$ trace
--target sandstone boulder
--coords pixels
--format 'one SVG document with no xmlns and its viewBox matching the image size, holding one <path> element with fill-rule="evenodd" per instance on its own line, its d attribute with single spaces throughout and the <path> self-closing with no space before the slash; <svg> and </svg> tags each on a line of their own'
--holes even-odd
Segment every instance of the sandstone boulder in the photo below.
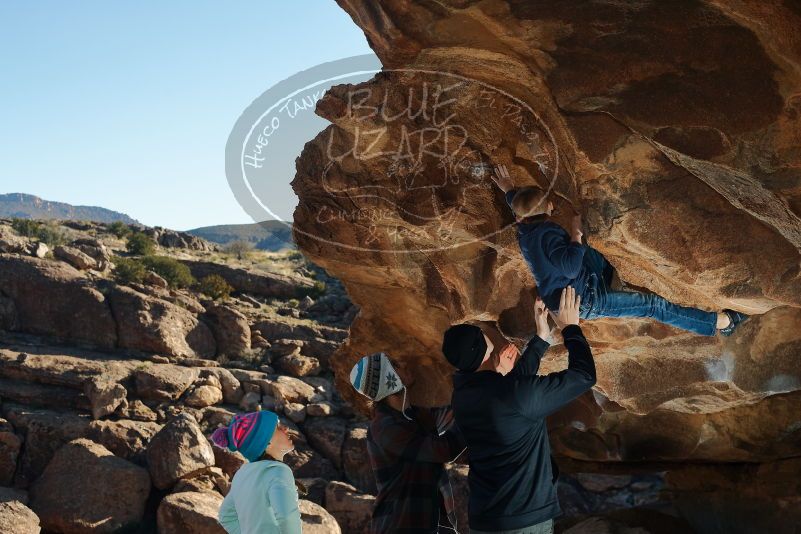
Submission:
<svg viewBox="0 0 801 534">
<path fill-rule="evenodd" d="M 103 271 L 110 267 L 111 263 L 111 255 L 107 247 L 99 240 L 95 238 L 87 238 L 83 237 L 72 241 L 71 246 L 73 246 L 85 254 L 93 258 L 96 263 L 96 270 Z"/>
<path fill-rule="evenodd" d="M 307 500 L 315 503 L 321 506 L 325 506 L 325 491 L 328 481 L 317 477 L 311 478 L 296 478 L 296 481 L 305 488 L 306 495 L 302 497 Z"/>
<path fill-rule="evenodd" d="M 300 499 L 298 505 L 301 516 L 303 534 L 341 534 L 342 530 L 334 517 L 330 514 L 320 505 L 304 499 Z"/>
<path fill-rule="evenodd" d="M 220 468 L 215 466 L 206 468 L 204 471 L 191 475 L 191 477 L 182 479 L 177 482 L 172 491 L 173 493 L 192 492 L 217 492 L 226 497 L 230 488 L 230 481 L 228 477 Z"/>
<path fill-rule="evenodd" d="M 89 284 L 86 275 L 67 264 L 37 258 L 23 257 L 7 254 L 0 254 L 0 292 L 14 301 L 19 328 L 23 332 L 51 336 L 76 342 L 81 342 L 104 348 L 113 348 L 117 341 L 117 325 L 104 295 Z"/>
<path fill-rule="evenodd" d="M 192 390 L 186 397 L 185 401 L 187 405 L 198 408 L 208 407 L 222 402 L 223 398 L 223 394 L 220 388 L 210 385 L 200 385 Z"/>
<path fill-rule="evenodd" d="M 0 227 L 0 253 L 23 254 L 27 252 L 26 250 L 29 245 L 29 239 L 19 235 L 9 226 L 2 224 Z"/>
<path fill-rule="evenodd" d="M 334 517 L 344 532 L 360 534 L 369 532 L 369 526 L 376 497 L 359 493 L 353 486 L 339 481 L 331 481 L 326 488 L 326 508 Z"/>
<path fill-rule="evenodd" d="M 45 243 L 38 241 L 29 243 L 27 250 L 28 254 L 32 256 L 37 258 L 44 259 L 47 255 L 50 249 Z"/>
<path fill-rule="evenodd" d="M 313 282 L 306 278 L 289 276 L 262 271 L 230 266 L 222 263 L 186 260 L 182 260 L 190 269 L 195 278 L 200 279 L 211 274 L 217 274 L 226 280 L 235 290 L 261 296 L 287 299 L 297 297 L 300 290 L 313 288 Z"/>
<path fill-rule="evenodd" d="M 168 364 L 152 364 L 143 366 L 134 372 L 137 395 L 143 399 L 156 400 L 177 400 L 199 376 L 196 369 Z"/>
<path fill-rule="evenodd" d="M 302 423 L 306 418 L 306 408 L 304 405 L 297 403 L 286 403 L 283 408 L 286 415 L 289 419 L 296 423 Z"/>
<path fill-rule="evenodd" d="M 339 417 L 329 417 L 325 418 L 309 418 L 303 426 L 304 432 L 310 444 L 332 462 L 338 468 L 342 468 L 342 450 L 345 440 L 347 425 L 346 421 Z"/>
<path fill-rule="evenodd" d="M 212 445 L 213 452 L 215 460 L 215 466 L 220 468 L 225 475 L 230 479 L 233 479 L 233 477 L 240 467 L 247 462 L 243 455 L 237 451 L 230 451 L 226 448 L 223 448 Z"/>
<path fill-rule="evenodd" d="M 11 424 L 4 419 L 0 418 L 0 486 L 11 486 L 13 482 L 18 458 L 22 444 L 22 439 L 15 433 Z"/>
<path fill-rule="evenodd" d="M 318 417 L 322 417 L 335 414 L 336 412 L 336 407 L 332 403 L 323 401 L 309 404 L 306 408 L 306 411 L 309 416 Z"/>
<path fill-rule="evenodd" d="M 250 327 L 246 316 L 230 305 L 212 303 L 206 307 L 206 313 L 205 318 L 210 325 L 216 341 L 218 353 L 234 358 L 251 348 L 251 336 Z"/>
<path fill-rule="evenodd" d="M 309 376 L 301 378 L 303 379 L 301 380 L 315 388 L 316 396 L 318 400 L 314 400 L 311 402 L 333 401 L 336 393 L 331 379 L 320 376 Z"/>
<path fill-rule="evenodd" d="M 315 477 L 330 480 L 341 478 L 341 474 L 331 461 L 311 447 L 304 441 L 300 441 L 293 438 L 295 449 L 285 456 L 284 462 L 291 467 L 295 476 L 299 478 L 310 477 Z"/>
<path fill-rule="evenodd" d="M 139 362 L 118 357 L 112 357 L 106 353 L 91 351 L 81 348 L 70 348 L 63 346 L 39 345 L 30 348 L 28 353 L 0 347 L 0 376 L 21 382 L 61 386 L 86 393 L 87 381 L 95 381 L 115 383 L 124 382 Z"/>
<path fill-rule="evenodd" d="M 270 384 L 272 394 L 276 400 L 285 403 L 295 402 L 305 404 L 310 403 L 316 393 L 313 387 L 296 378 L 284 376 L 280 376 Z"/>
<path fill-rule="evenodd" d="M 31 507 L 39 517 L 45 529 L 61 532 L 113 532 L 138 523 L 143 517 L 145 505 L 150 492 L 150 477 L 145 469 L 115 456 L 105 447 L 85 439 L 80 439 L 68 443 L 58 450 L 44 472 L 31 489 Z"/>
<path fill-rule="evenodd" d="M 0 293 L 0 330 L 13 331 L 19 329 L 19 319 L 14 301 L 10 298 L 4 296 Z"/>
<path fill-rule="evenodd" d="M 113 413 L 118 409 L 127 406 L 127 391 L 123 385 L 107 377 L 97 377 L 86 381 L 84 388 L 84 394 L 88 397 L 91 407 L 93 418 L 97 419 Z"/>
<path fill-rule="evenodd" d="M 208 241 L 198 236 L 185 232 L 172 230 L 159 226 L 145 228 L 144 232 L 151 237 L 161 246 L 169 248 L 182 248 L 206 252 L 219 250 L 219 245 Z"/>
<path fill-rule="evenodd" d="M 277 339 L 271 342 L 270 353 L 278 357 L 288 356 L 300 354 L 301 351 L 305 343 L 301 340 L 297 339 Z"/>
<path fill-rule="evenodd" d="M 260 406 L 265 409 L 270 409 L 265 407 L 261 405 L 262 400 L 262 396 L 259 392 L 252 392 L 245 393 L 240 400 L 239 406 L 242 410 L 247 412 L 254 411 L 258 410 Z"/>
<path fill-rule="evenodd" d="M 375 477 L 369 459 L 367 448 L 367 422 L 353 427 L 348 430 L 342 447 L 342 468 L 349 482 L 355 486 L 358 490 L 365 493 L 374 494 L 377 492 Z"/>
<path fill-rule="evenodd" d="M 214 338 L 210 329 L 190 312 L 170 302 L 140 293 L 131 288 L 117 285 L 109 291 L 109 302 L 118 326 L 118 343 L 120 347 L 179 356 L 210 358 L 214 356 L 216 350 Z"/>
<path fill-rule="evenodd" d="M 235 412 L 221 406 L 209 406 L 202 410 L 202 418 L 200 422 L 205 434 L 209 433 L 221 426 L 227 426 L 235 414 Z"/>
<path fill-rule="evenodd" d="M 158 530 L 160 534 L 226 534 L 224 530 L 217 520 L 218 513 L 224 498 L 217 492 L 182 492 L 180 493 L 173 493 L 164 498 L 159 505 L 157 516 Z"/>
<path fill-rule="evenodd" d="M 128 419 L 146 422 L 154 422 L 158 420 L 158 415 L 140 400 L 136 399 L 123 406 L 122 404 L 117 411 L 117 415 L 124 419 Z"/>
<path fill-rule="evenodd" d="M 240 401 L 244 391 L 242 390 L 240 382 L 229 370 L 221 368 L 210 368 L 200 371 L 200 377 L 215 376 L 220 383 L 223 395 L 223 400 L 227 403 L 232 404 L 236 404 Z"/>
<path fill-rule="evenodd" d="M 89 418 L 71 413 L 43 409 L 29 408 L 17 405 L 3 404 L 3 414 L 13 425 L 17 432 L 22 434 L 25 445 L 21 456 L 18 462 L 15 477 L 15 487 L 28 488 L 32 482 L 40 476 L 50 462 L 57 450 L 67 443 L 79 438 L 85 437 L 90 422 Z"/>
<path fill-rule="evenodd" d="M 199 316 L 205 313 L 205 308 L 197 297 L 197 295 L 185 289 L 175 289 L 170 291 L 170 296 L 169 300 L 175 304 L 180 306 L 192 313 Z"/>
<path fill-rule="evenodd" d="M 0 397 L 16 403 L 34 406 L 88 411 L 89 407 L 87 400 L 79 391 L 69 388 L 54 386 L 48 386 L 32 383 L 19 382 L 12 380 L 0 379 Z"/>
<path fill-rule="evenodd" d="M 256 348 L 269 349 L 272 345 L 263 337 L 259 334 L 255 334 L 251 333 L 251 347 Z"/>
<path fill-rule="evenodd" d="M 92 421 L 89 426 L 86 437 L 105 447 L 117 456 L 138 464 L 144 464 L 144 457 L 147 445 L 153 436 L 163 427 L 159 424 L 154 422 L 145 422 L 123 419 L 115 421 Z"/>
<path fill-rule="evenodd" d="M 202 433 L 195 419 L 187 414 L 179 414 L 171 420 L 151 439 L 146 451 L 147 462 L 154 486 L 160 489 L 169 489 L 180 479 L 214 465 L 215 460 L 212 448 L 207 439 Z"/>
<path fill-rule="evenodd" d="M 320 363 L 317 359 L 299 354 L 294 354 L 278 358 L 274 363 L 275 367 L 281 371 L 295 377 L 302 377 L 315 375 L 321 372 Z"/>
<path fill-rule="evenodd" d="M 168 282 L 162 277 L 156 273 L 152 271 L 147 271 L 143 280 L 143 283 L 148 285 L 167 290 L 169 286 Z"/>
<path fill-rule="evenodd" d="M 68 263 L 79 270 L 97 269 L 97 262 L 90 256 L 76 248 L 68 246 L 56 246 L 54 249 L 54 255 L 59 259 Z"/>
<path fill-rule="evenodd" d="M 7 501 L 0 501 L 0 532 L 7 534 L 39 534 L 41 531 L 39 519 L 35 513 L 23 503 L 17 500 L 11 500 Z"/>
</svg>

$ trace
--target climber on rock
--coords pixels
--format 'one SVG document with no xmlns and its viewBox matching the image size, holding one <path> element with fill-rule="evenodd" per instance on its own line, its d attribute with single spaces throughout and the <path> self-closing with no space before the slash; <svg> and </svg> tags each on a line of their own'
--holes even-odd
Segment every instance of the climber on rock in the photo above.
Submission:
<svg viewBox="0 0 801 534">
<path fill-rule="evenodd" d="M 350 375 L 351 384 L 360 393 L 372 401 L 374 410 L 367 437 L 367 448 L 378 489 L 369 530 L 370 534 L 381 534 L 393 532 L 455 533 L 457 528 L 453 494 L 448 475 L 443 464 L 454 460 L 466 449 L 463 437 L 453 423 L 453 413 L 450 407 L 424 408 L 410 405 L 406 393 L 406 385 L 413 384 L 413 378 L 402 364 L 397 363 L 397 371 L 385 353 L 375 353 L 360 359 L 353 368 Z"/>
<path fill-rule="evenodd" d="M 626 290 L 613 267 L 600 252 L 582 243 L 581 215 L 574 216 L 569 232 L 550 219 L 553 207 L 547 193 L 535 187 L 515 188 L 505 165 L 497 165 L 493 179 L 506 196 L 506 200 L 516 217 L 518 238 L 521 251 L 535 279 L 539 293 L 549 308 L 554 311 L 558 303 L 560 290 L 569 284 L 575 287 L 582 299 L 581 318 L 624 317 L 650 318 L 672 326 L 706 336 L 714 336 L 718 330 L 724 336 L 730 336 L 737 326 L 749 317 L 744 314 L 727 308 L 719 313 L 674 304 L 655 294 Z"/>
<path fill-rule="evenodd" d="M 469 324 L 452 325 L 445 333 L 442 348 L 445 357 L 457 370 L 453 377 L 452 405 L 456 421 L 467 442 L 470 469 L 468 479 L 470 493 L 468 511 L 471 534 L 510 532 L 524 532 L 528 534 L 552 534 L 553 518 L 561 514 L 556 491 L 557 468 L 551 457 L 545 418 L 592 387 L 596 380 L 595 367 L 590 348 L 579 326 L 580 298 L 571 286 L 561 291 L 559 311 L 554 317 L 568 351 L 568 369 L 543 376 L 537 375 L 541 358 L 549 346 L 548 311 L 541 299 L 537 299 L 535 310 L 537 333 L 529 342 L 521 355 L 515 346 L 488 328 Z"/>
</svg>

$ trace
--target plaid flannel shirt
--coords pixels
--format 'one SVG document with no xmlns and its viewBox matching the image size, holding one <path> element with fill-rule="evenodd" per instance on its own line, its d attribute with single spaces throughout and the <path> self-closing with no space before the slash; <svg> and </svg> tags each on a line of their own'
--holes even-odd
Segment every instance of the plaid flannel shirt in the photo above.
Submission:
<svg viewBox="0 0 801 534">
<path fill-rule="evenodd" d="M 378 492 L 372 518 L 370 532 L 376 534 L 403 532 L 436 533 L 440 526 L 451 527 L 455 532 L 456 522 L 453 493 L 447 472 L 443 464 L 453 460 L 463 452 L 466 446 L 461 434 L 453 423 L 453 414 L 450 407 L 428 409 L 411 406 L 406 412 L 413 420 L 407 420 L 402 414 L 383 403 L 378 403 L 367 436 L 368 452 L 377 483 Z"/>
</svg>

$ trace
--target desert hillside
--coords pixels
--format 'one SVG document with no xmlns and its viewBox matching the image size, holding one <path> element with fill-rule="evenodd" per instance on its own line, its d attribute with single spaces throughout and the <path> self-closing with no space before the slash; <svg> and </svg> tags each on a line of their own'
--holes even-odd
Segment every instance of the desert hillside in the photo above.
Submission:
<svg viewBox="0 0 801 534">
<path fill-rule="evenodd" d="M 243 457 L 212 447 L 206 437 L 239 410 L 277 409 L 292 428 L 297 447 L 287 461 L 311 490 L 303 506 L 307 524 L 336 525 L 336 520 L 320 506 L 330 493 L 329 504 L 357 493 L 357 487 L 370 492 L 372 476 L 365 461 L 365 425 L 333 389 L 329 358 L 347 334 L 347 328 L 356 312 L 339 283 L 295 253 L 273 254 L 251 249 L 227 254 L 219 246 L 185 233 L 133 225 L 75 221 L 0 219 L 0 435 L 0 523 L 3 532 L 53 532 L 115 532 L 122 528 L 138 532 L 217 532 L 216 511 Z M 88 475 L 97 481 L 89 490 L 76 491 L 74 479 Z"/>
</svg>

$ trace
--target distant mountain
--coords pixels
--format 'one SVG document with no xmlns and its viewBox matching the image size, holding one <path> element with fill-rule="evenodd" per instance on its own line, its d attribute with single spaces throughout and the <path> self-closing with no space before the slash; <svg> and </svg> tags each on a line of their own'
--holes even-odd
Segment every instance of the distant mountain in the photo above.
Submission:
<svg viewBox="0 0 801 534">
<path fill-rule="evenodd" d="M 187 230 L 187 233 L 203 238 L 209 241 L 224 245 L 237 240 L 249 242 L 257 249 L 269 251 L 276 251 L 289 248 L 296 248 L 292 239 L 291 225 L 280 221 L 270 220 L 257 223 L 249 224 L 217 225 Z"/>
<path fill-rule="evenodd" d="M 139 222 L 125 214 L 113 211 L 105 208 L 93 206 L 75 206 L 65 203 L 44 200 L 36 196 L 22 193 L 10 193 L 8 194 L 0 194 L 0 217 L 10 218 L 43 219 L 87 220 L 108 223 L 116 221 L 121 221 L 128 224 Z"/>
</svg>

